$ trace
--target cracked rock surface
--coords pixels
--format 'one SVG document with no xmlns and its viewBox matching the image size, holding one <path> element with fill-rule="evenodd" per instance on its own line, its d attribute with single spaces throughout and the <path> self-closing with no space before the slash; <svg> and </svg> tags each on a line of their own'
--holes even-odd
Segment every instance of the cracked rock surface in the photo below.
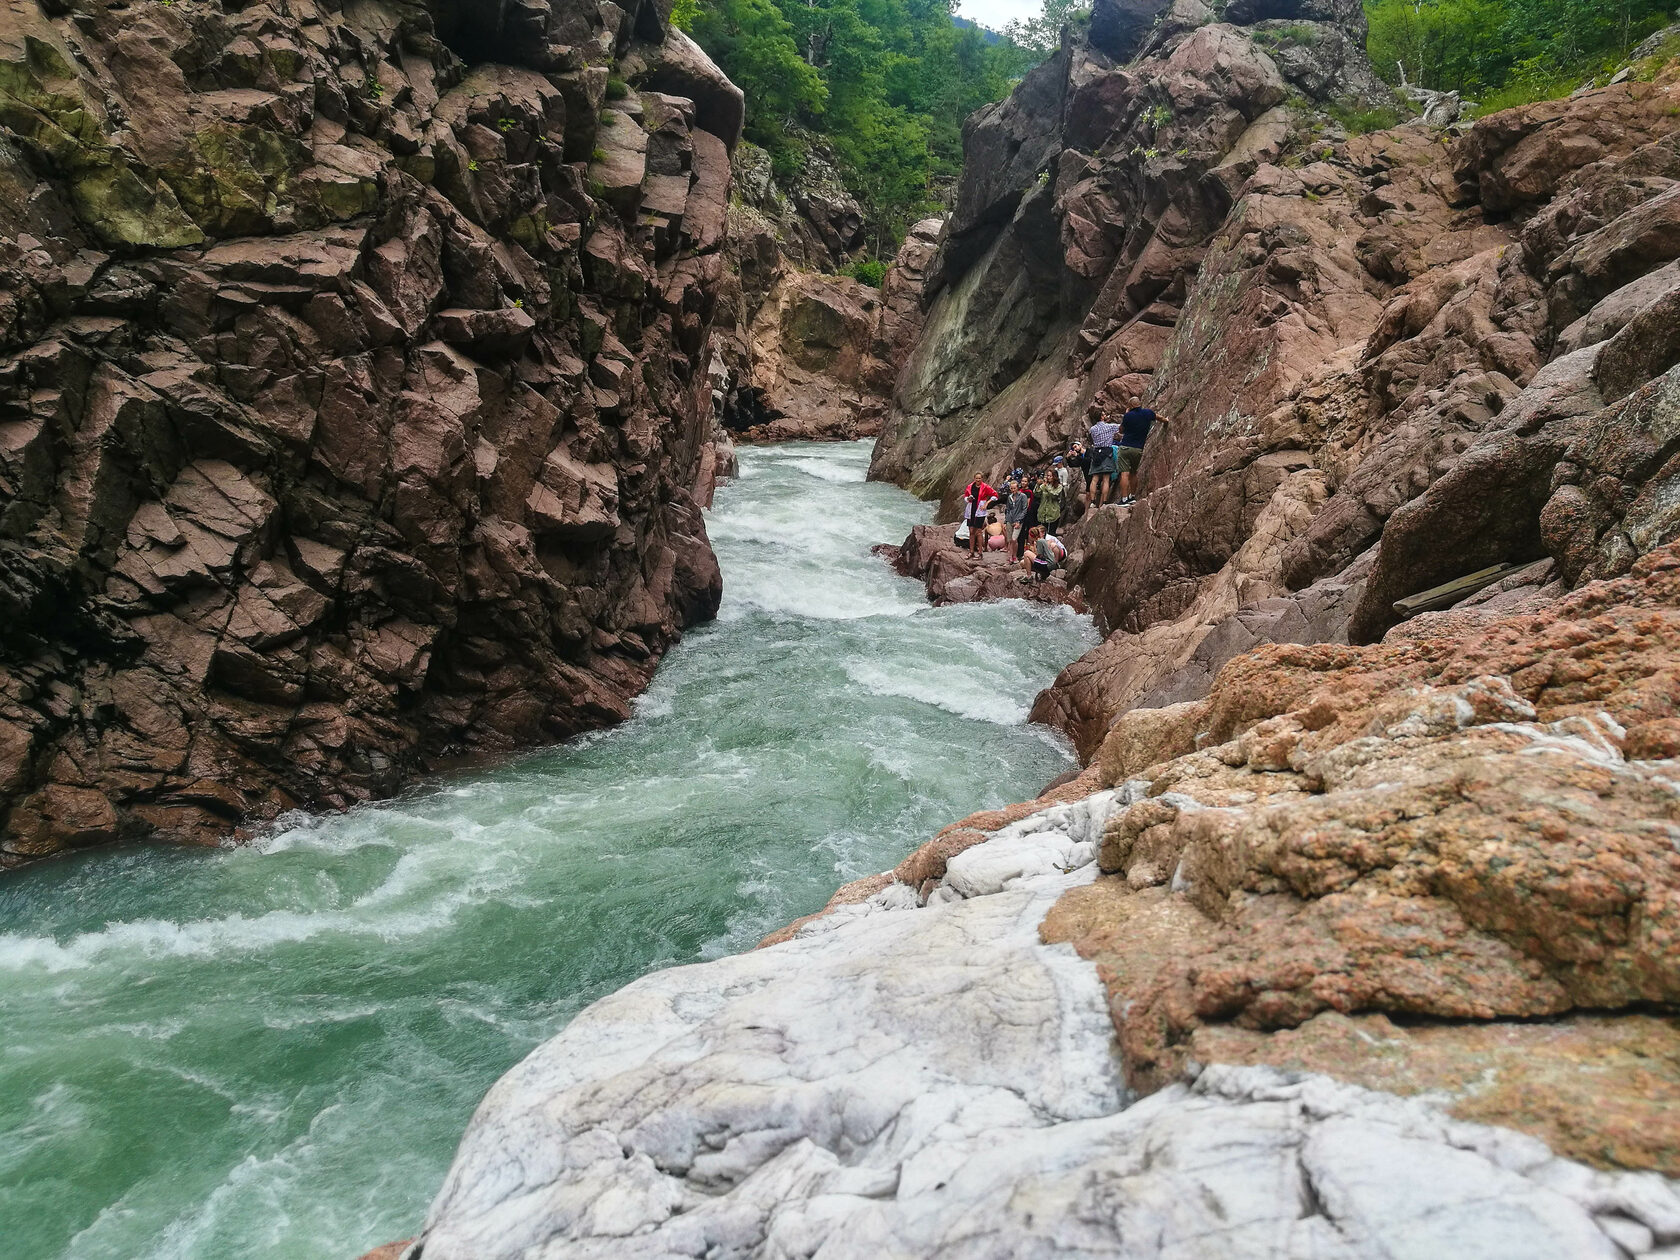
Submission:
<svg viewBox="0 0 1680 1260">
<path fill-rule="evenodd" d="M 1103 826 L 1136 801 L 1130 788 L 1038 810 L 957 855 L 926 906 L 902 883 L 811 922 L 777 947 L 652 975 L 595 1004 L 500 1081 L 480 1107 L 418 1243 L 425 1260 L 588 1257 L 1137 1257 L 1505 1257 L 1614 1260 L 1680 1243 L 1680 1197 L 1657 1175 L 1601 1173 L 1556 1156 L 1537 1138 L 1449 1118 L 1434 1104 L 1266 1067 L 1211 1066 L 1136 1103 L 1120 1081 L 1102 988 L 1089 964 L 1039 940 L 1038 924 L 1057 895 L 1089 884 Z"/>
<path fill-rule="evenodd" d="M 715 473 L 705 352 L 720 279 L 730 149 L 741 131 L 741 94 L 669 21 L 670 1 L 522 0 L 516 5 L 462 5 L 443 0 L 264 0 L 250 4 L 8 0 L 0 9 L 0 665 L 0 866 L 82 846 L 155 837 L 205 842 L 291 807 L 334 808 L 392 792 L 440 758 L 559 739 L 620 719 L 682 627 L 714 613 L 721 584 L 698 508 Z"/>
</svg>

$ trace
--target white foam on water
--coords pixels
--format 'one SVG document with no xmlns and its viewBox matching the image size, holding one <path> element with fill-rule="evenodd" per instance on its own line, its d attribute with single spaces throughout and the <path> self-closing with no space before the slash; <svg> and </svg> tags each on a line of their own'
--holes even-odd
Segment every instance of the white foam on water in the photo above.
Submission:
<svg viewBox="0 0 1680 1260">
<path fill-rule="evenodd" d="M 866 480 L 867 468 L 862 469 L 821 459 L 791 458 L 780 461 L 781 467 L 794 469 L 802 474 L 835 484 L 857 484 Z"/>
<path fill-rule="evenodd" d="M 670 655 L 628 723 L 501 766 L 458 775 L 387 802 L 325 816 L 284 816 L 246 848 L 221 850 L 179 867 L 145 853 L 91 857 L 62 885 L 43 867 L 40 898 L 0 938 L 0 1012 L 30 1016 L 29 1042 L 9 1041 L 0 1082 L 28 1099 L 43 1064 L 66 1074 L 59 1126 L 0 1135 L 0 1166 L 17 1169 L 8 1208 L 38 1185 L 73 1186 L 113 1137 L 102 1097 L 115 1073 L 168 1057 L 177 1076 L 225 1100 L 228 1127 L 185 1140 L 164 1165 L 142 1159 L 65 1210 L 90 1225 L 74 1239 L 31 1217 L 23 1221 L 40 1260 L 350 1256 L 374 1228 L 394 1238 L 421 1216 L 467 1113 L 501 1069 L 596 994 L 646 970 L 751 947 L 766 932 L 821 905 L 836 884 L 891 866 L 936 828 L 974 805 L 1028 796 L 1072 760 L 1051 732 L 1018 729 L 1035 690 L 1096 637 L 1067 610 L 1020 603 L 930 609 L 920 583 L 896 575 L 868 547 L 898 540 L 929 511 L 891 486 L 864 485 L 869 444 L 743 451 L 743 479 L 722 488 L 707 521 L 725 574 L 721 624 L 698 628 Z M 260 1036 L 264 1054 L 227 1054 L 221 1033 Z M 76 910 L 51 914 L 54 894 Z"/>
<path fill-rule="evenodd" d="M 250 918 L 238 911 L 223 917 L 182 922 L 160 919 L 117 921 L 97 931 L 83 932 L 62 943 L 50 937 L 0 933 L 0 971 L 40 970 L 51 973 L 79 970 L 110 962 L 121 964 L 166 958 L 204 960 L 265 951 L 335 933 L 351 936 L 371 936 L 392 942 L 436 932 L 452 923 L 457 914 L 518 878 L 511 862 L 499 873 L 488 867 L 423 902 L 409 895 L 437 884 L 419 877 L 428 865 L 441 875 L 458 875 L 458 861 L 443 853 L 428 857 L 424 849 L 406 852 L 385 882 L 342 909 L 315 911 L 276 909 Z M 405 898 L 418 904 L 401 905 Z"/>
<path fill-rule="evenodd" d="M 1002 726 L 1015 726 L 1025 721 L 1029 709 L 1016 700 L 1002 698 L 989 678 L 974 678 L 971 671 L 929 663 L 914 667 L 901 662 L 884 663 L 873 661 L 852 660 L 845 664 L 846 673 L 854 683 L 874 695 L 898 697 L 929 705 L 960 717 Z"/>
</svg>

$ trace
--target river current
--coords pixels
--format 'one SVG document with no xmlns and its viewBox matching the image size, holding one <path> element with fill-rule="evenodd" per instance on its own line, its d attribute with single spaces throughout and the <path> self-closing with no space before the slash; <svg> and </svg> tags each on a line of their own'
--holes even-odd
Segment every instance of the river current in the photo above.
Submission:
<svg viewBox="0 0 1680 1260">
<path fill-rule="evenodd" d="M 721 615 L 674 648 L 627 724 L 499 766 L 428 783 L 396 800 L 332 816 L 286 818 L 250 846 L 210 850 L 142 849 L 87 854 L 0 879 L 0 1243 L 8 1260 L 275 1257 L 342 1260 L 416 1229 L 474 1106 L 501 1073 L 588 1003 L 650 970 L 750 948 L 763 934 L 822 905 L 838 883 L 890 867 L 941 825 L 973 810 L 1029 797 L 1073 762 L 1064 743 L 1024 721 L 1034 694 L 1096 639 L 1088 622 L 1064 609 L 1020 602 L 929 608 L 919 583 L 894 575 L 868 547 L 903 537 L 929 510 L 898 488 L 865 482 L 869 445 L 794 445 L 744 451 L 741 478 L 723 487 L 707 521 L 726 581 Z"/>
</svg>

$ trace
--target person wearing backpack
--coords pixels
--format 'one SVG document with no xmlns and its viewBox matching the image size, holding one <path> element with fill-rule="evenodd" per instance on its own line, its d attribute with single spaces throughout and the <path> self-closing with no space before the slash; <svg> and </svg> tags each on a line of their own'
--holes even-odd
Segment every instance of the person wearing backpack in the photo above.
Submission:
<svg viewBox="0 0 1680 1260">
<path fill-rule="evenodd" d="M 1116 441 L 1122 427 L 1108 420 L 1102 405 L 1093 402 L 1087 411 L 1087 419 L 1091 422 L 1089 432 L 1091 463 L 1088 474 L 1091 482 L 1089 506 L 1093 511 L 1102 506 L 1117 494 L 1119 486 L 1118 477 L 1118 461 Z"/>
</svg>

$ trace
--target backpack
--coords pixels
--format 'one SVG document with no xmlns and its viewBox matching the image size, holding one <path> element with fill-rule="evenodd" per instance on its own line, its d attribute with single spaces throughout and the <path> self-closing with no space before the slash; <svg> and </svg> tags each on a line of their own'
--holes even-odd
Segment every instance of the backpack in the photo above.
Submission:
<svg viewBox="0 0 1680 1260">
<path fill-rule="evenodd" d="M 1045 524 L 1059 522 L 1062 508 L 1061 497 L 1062 492 L 1059 485 L 1049 481 L 1039 491 L 1038 519 Z"/>
</svg>

